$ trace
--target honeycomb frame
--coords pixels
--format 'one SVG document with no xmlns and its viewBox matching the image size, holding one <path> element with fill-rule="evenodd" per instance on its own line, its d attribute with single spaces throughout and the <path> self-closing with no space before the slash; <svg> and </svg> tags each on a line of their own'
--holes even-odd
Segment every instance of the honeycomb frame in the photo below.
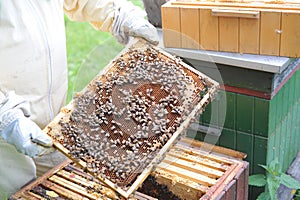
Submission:
<svg viewBox="0 0 300 200">
<path fill-rule="evenodd" d="M 82 92 L 77 95 L 55 118 L 44 130 L 48 134 L 53 138 L 55 146 L 68 157 L 80 165 L 88 172 L 99 179 L 126 198 L 130 196 L 142 183 L 161 160 L 173 144 L 181 138 L 192 120 L 203 111 L 204 107 L 215 95 L 219 87 L 218 83 L 184 63 L 179 59 L 144 41 L 138 40 L 127 49 L 122 52 L 93 79 Z M 135 124 L 130 126 L 127 124 Z"/>
</svg>

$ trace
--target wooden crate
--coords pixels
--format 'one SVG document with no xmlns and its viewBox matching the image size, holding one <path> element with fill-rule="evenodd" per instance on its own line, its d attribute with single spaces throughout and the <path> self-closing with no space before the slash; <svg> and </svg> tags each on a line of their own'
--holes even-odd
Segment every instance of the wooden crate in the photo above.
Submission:
<svg viewBox="0 0 300 200">
<path fill-rule="evenodd" d="M 245 154 L 228 149 L 212 145 L 187 138 L 182 138 L 170 151 L 162 162 L 158 165 L 156 169 L 144 183 L 139 191 L 159 199 L 205 200 L 216 200 L 220 199 L 237 200 L 244 200 L 248 198 L 248 163 L 240 159 L 245 158 Z"/>
<path fill-rule="evenodd" d="M 266 3 L 262 2 L 254 3 L 250 1 L 238 2 L 229 2 L 221 1 L 217 2 L 205 1 L 169 1 L 161 7 L 162 17 L 163 38 L 165 47 L 200 49 L 218 51 L 233 52 L 279 56 L 296 57 L 300 56 L 300 22 L 300 2 Z"/>
<path fill-rule="evenodd" d="M 52 199 L 56 199 L 93 200 L 101 199 L 108 200 L 124 200 L 124 198 L 107 186 L 93 177 L 78 166 L 75 165 L 71 160 L 67 160 L 56 167 L 49 171 L 44 175 L 36 180 L 32 182 L 13 195 L 8 199 L 13 200 L 22 199 L 31 200 Z M 136 191 L 132 198 L 128 198 L 131 200 L 154 200 L 156 199 Z"/>
<path fill-rule="evenodd" d="M 191 200 L 217 199 L 242 200 L 247 199 L 248 177 L 248 163 L 241 160 L 245 158 L 245 154 L 228 149 L 204 143 L 186 138 L 182 138 L 170 151 L 167 156 L 156 168 L 146 180 L 138 191 L 130 199 L 134 200 L 175 199 L 173 198 Z M 38 179 L 11 196 L 10 200 L 19 199 L 57 199 L 125 199 L 107 186 L 93 177 L 76 165 L 70 160 L 69 160 L 54 168 Z"/>
<path fill-rule="evenodd" d="M 137 41 L 119 55 L 72 101 L 66 106 L 44 130 L 53 138 L 55 146 L 68 157 L 114 189 L 127 199 L 149 175 L 153 166 L 160 161 L 167 151 L 182 135 L 193 118 L 203 111 L 205 106 L 213 97 L 218 89 L 218 83 L 174 57 L 144 41 Z"/>
</svg>

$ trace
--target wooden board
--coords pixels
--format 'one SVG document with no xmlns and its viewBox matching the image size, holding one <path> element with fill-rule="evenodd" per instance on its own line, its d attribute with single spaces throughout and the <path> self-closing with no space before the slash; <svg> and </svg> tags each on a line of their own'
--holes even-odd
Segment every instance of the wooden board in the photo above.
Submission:
<svg viewBox="0 0 300 200">
<path fill-rule="evenodd" d="M 219 22 L 218 17 L 212 17 L 211 14 L 211 10 L 209 9 L 200 9 L 200 35 L 201 43 L 200 41 L 201 49 L 208 50 L 214 50 L 218 51 L 219 49 L 219 34 L 218 36 L 219 30 Z"/>
<path fill-rule="evenodd" d="M 165 45 L 172 47 L 181 47 L 181 32 L 180 13 L 180 8 L 178 7 L 171 7 L 173 8 L 166 7 L 162 7 L 161 11 L 162 15 L 162 23 L 164 24 L 163 29 L 165 34 L 164 35 L 164 41 Z"/>
<path fill-rule="evenodd" d="M 282 20 L 281 24 L 282 28 L 280 50 L 280 55 L 284 56 L 288 56 L 293 55 L 290 57 L 299 57 L 300 55 L 300 45 L 299 47 L 300 41 L 300 13 L 286 12 L 282 14 Z"/>
<path fill-rule="evenodd" d="M 275 12 L 265 11 L 261 13 L 261 19 L 260 44 L 260 52 L 261 54 L 274 55 L 279 56 L 280 42 L 280 37 L 281 37 L 280 33 L 281 29 L 280 24 L 281 16 L 281 12 Z"/>
<path fill-rule="evenodd" d="M 181 41 L 182 43 L 181 47 L 184 48 L 199 49 L 200 42 L 199 29 L 199 10 L 196 8 L 189 8 L 184 7 L 180 8 L 181 17 L 180 21 L 181 25 L 182 35 Z"/>
<path fill-rule="evenodd" d="M 220 51 L 235 52 L 237 52 L 239 49 L 239 19 L 237 18 L 232 19 L 227 17 L 219 17 L 219 47 Z"/>
<path fill-rule="evenodd" d="M 257 19 L 253 19 L 241 18 L 239 22 L 239 32 L 240 30 L 239 37 L 239 51 L 242 53 L 258 54 L 259 52 L 259 26 L 260 21 Z"/>
<path fill-rule="evenodd" d="M 54 139 L 54 145 L 62 152 L 89 172 L 126 198 L 130 196 L 148 176 L 155 165 L 159 163 L 169 148 L 178 140 L 194 117 L 201 112 L 206 104 L 212 99 L 218 88 L 218 83 L 187 65 L 178 59 L 143 41 L 137 41 L 125 50 L 102 71 L 70 104 L 65 107 L 44 130 Z"/>
<path fill-rule="evenodd" d="M 167 40 L 165 47 L 171 47 L 190 48 L 183 44 L 180 45 L 176 40 L 168 40 L 170 38 L 164 28 L 164 22 L 170 18 L 174 21 L 179 21 L 183 19 L 181 12 L 178 17 L 172 13 L 167 13 L 170 8 L 181 8 L 186 13 L 194 11 L 198 9 L 200 21 L 199 30 L 200 46 L 205 50 L 246 53 L 247 54 L 256 54 L 278 56 L 299 57 L 300 53 L 300 48 L 298 44 L 300 40 L 300 30 L 299 26 L 300 22 L 300 2 L 290 3 L 252 3 L 242 2 L 244 3 L 231 2 L 179 1 L 171 1 L 162 6 L 164 13 L 165 19 L 162 24 L 163 30 L 163 35 Z M 196 24 L 197 20 L 193 22 L 195 16 L 189 16 L 191 22 L 186 25 L 190 27 L 192 23 Z M 176 32 L 184 33 L 182 25 L 186 23 L 182 22 L 180 27 L 177 27 Z M 181 35 L 181 40 L 185 41 L 184 35 Z M 189 22 L 186 16 L 183 21 Z M 192 35 L 198 37 L 196 32 Z M 173 41 L 176 45 L 170 44 Z M 192 49 L 198 49 L 196 46 Z"/>
</svg>

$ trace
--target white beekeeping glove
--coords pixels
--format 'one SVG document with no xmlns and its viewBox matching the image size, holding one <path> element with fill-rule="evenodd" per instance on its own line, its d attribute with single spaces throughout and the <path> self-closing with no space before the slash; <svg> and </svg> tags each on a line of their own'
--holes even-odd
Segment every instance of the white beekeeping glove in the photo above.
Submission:
<svg viewBox="0 0 300 200">
<path fill-rule="evenodd" d="M 11 144 L 15 146 L 18 151 L 22 153 L 31 157 L 35 157 L 40 156 L 44 154 L 50 153 L 54 151 L 51 138 L 38 127 L 33 121 L 28 118 L 30 114 L 29 109 L 29 103 L 21 97 L 17 95 L 13 92 L 10 92 L 2 103 L 0 103 L 0 135 L 6 142 Z"/>
<path fill-rule="evenodd" d="M 159 41 L 158 34 L 156 28 L 145 19 L 146 13 L 139 8 L 140 7 L 135 6 L 130 2 L 124 0 L 120 0 L 114 2 L 115 12 L 113 24 L 113 34 L 121 44 L 127 44 L 130 36 L 135 37 L 141 37 L 153 44 L 157 45 Z"/>
</svg>

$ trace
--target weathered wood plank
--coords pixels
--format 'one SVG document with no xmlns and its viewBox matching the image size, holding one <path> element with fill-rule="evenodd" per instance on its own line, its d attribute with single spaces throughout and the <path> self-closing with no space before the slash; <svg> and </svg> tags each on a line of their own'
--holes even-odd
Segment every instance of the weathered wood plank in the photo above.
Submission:
<svg viewBox="0 0 300 200">
<path fill-rule="evenodd" d="M 202 165 L 216 170 L 223 171 L 223 172 L 227 170 L 228 168 L 228 166 L 221 164 L 223 163 L 218 163 L 214 161 L 205 159 L 196 159 L 195 161 L 195 156 L 193 156 L 187 153 L 180 153 L 180 155 L 178 155 L 176 151 L 171 150 L 168 154 L 169 155 L 176 158 L 184 160 L 191 162 L 197 163 Z"/>
<path fill-rule="evenodd" d="M 219 36 L 218 38 L 219 31 L 219 27 L 218 23 L 219 23 L 218 17 L 215 17 L 211 15 L 211 9 L 200 9 L 200 40 L 201 48 L 205 50 L 219 50 Z"/>
<path fill-rule="evenodd" d="M 202 150 L 210 150 L 216 153 L 219 153 L 224 155 L 228 155 L 228 156 L 240 159 L 245 159 L 247 155 L 245 153 L 241 152 L 226 148 L 221 147 L 214 145 L 213 145 L 199 141 L 190 139 L 191 138 L 184 138 L 179 142 L 182 142 L 198 148 Z"/>
<path fill-rule="evenodd" d="M 198 162 L 190 162 L 167 155 L 163 161 L 164 162 L 169 164 L 172 165 L 186 169 L 193 172 L 205 175 L 212 178 L 220 178 L 224 173 L 224 172 L 213 169 L 202 165 L 197 163 Z"/>
<path fill-rule="evenodd" d="M 181 46 L 181 32 L 180 13 L 180 8 L 178 7 L 171 7 L 163 6 L 161 7 L 162 19 L 162 23 L 164 24 L 163 29 L 163 35 L 164 45 L 170 47 L 176 47 L 180 48 Z"/>
<path fill-rule="evenodd" d="M 300 55 L 300 28 L 300 15 L 299 11 L 298 13 L 284 12 L 286 13 L 282 13 L 282 30 L 281 37 L 280 52 L 280 56 L 286 56 L 299 57 Z"/>
<path fill-rule="evenodd" d="M 199 9 L 197 8 L 184 7 L 180 8 L 181 18 L 180 23 L 181 21 L 181 30 L 182 34 L 181 36 L 182 42 L 181 47 L 184 48 L 199 49 L 200 42 L 199 27 Z"/>
<path fill-rule="evenodd" d="M 54 175 L 50 177 L 49 180 L 52 181 L 52 184 L 55 183 L 61 186 L 63 186 L 63 188 L 67 188 L 70 191 L 75 192 L 75 191 L 83 195 L 92 199 L 98 199 L 93 195 L 88 193 L 86 189 L 83 187 L 73 182 L 67 180 L 63 178 L 56 175 Z"/>
<path fill-rule="evenodd" d="M 42 185 L 43 185 L 48 188 L 49 188 L 62 196 L 68 198 L 72 199 L 76 199 L 80 200 L 85 198 L 85 197 L 79 194 L 73 192 L 66 188 L 49 181 L 45 180 Z"/>
<path fill-rule="evenodd" d="M 281 12 L 276 12 L 262 11 L 261 13 L 261 17 L 260 38 L 260 54 L 272 55 L 279 56 L 280 45 L 280 41 L 281 33 L 280 35 L 281 27 L 281 23 L 280 25 L 281 19 Z"/>
<path fill-rule="evenodd" d="M 237 52 L 239 51 L 239 18 L 219 17 L 219 49 L 220 51 Z"/>
<path fill-rule="evenodd" d="M 258 19 L 254 19 L 240 18 L 240 22 L 239 29 L 240 30 L 239 37 L 239 49 L 241 53 L 249 53 L 258 54 L 259 52 L 259 30 L 260 20 Z"/>
<path fill-rule="evenodd" d="M 180 176 L 180 177 L 188 179 L 205 186 L 211 186 L 215 184 L 216 182 L 216 180 L 194 172 L 188 171 L 190 170 L 183 169 L 179 167 L 174 166 L 167 163 L 161 162 L 157 167 L 156 171 L 160 172 L 160 170 L 161 170 L 172 173 L 172 174 Z"/>
</svg>

